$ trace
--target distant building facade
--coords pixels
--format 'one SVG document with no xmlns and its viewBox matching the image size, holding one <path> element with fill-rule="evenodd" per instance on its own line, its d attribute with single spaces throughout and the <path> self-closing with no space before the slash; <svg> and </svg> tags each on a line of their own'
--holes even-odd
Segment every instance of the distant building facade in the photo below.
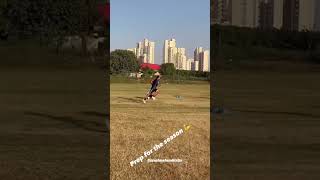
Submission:
<svg viewBox="0 0 320 180">
<path fill-rule="evenodd" d="M 316 0 L 314 6 L 315 10 L 313 11 L 315 11 L 314 24 L 314 30 L 316 31 L 320 31 L 320 1 L 318 0 Z"/>
<path fill-rule="evenodd" d="M 186 70 L 190 70 L 188 71 L 192 70 L 192 63 L 195 61 L 192 59 L 188 59 L 186 62 Z"/>
<path fill-rule="evenodd" d="M 214 0 L 213 3 L 213 23 L 216 24 L 227 25 L 231 25 L 241 27 L 257 28 L 268 29 L 276 28 L 277 29 L 282 29 L 292 31 L 300 31 L 304 30 L 315 31 L 320 31 L 320 4 L 319 0 Z"/>
<path fill-rule="evenodd" d="M 199 71 L 202 71 L 207 72 L 211 70 L 209 70 L 210 64 L 210 59 L 209 50 L 204 50 L 206 51 L 201 52 L 199 58 L 200 56 L 199 65 Z"/>
<path fill-rule="evenodd" d="M 201 47 L 197 47 L 194 51 L 194 60 L 191 66 L 191 70 L 196 71 L 209 71 L 210 63 L 210 59 L 209 50 L 205 50 Z"/>
<path fill-rule="evenodd" d="M 194 71 L 199 71 L 199 61 L 195 61 L 191 62 L 191 70 Z"/>
<path fill-rule="evenodd" d="M 274 0 L 263 0 L 259 2 L 259 7 L 258 26 L 263 29 L 272 29 L 274 26 Z"/>
<path fill-rule="evenodd" d="M 253 28 L 258 26 L 258 20 L 257 16 L 258 12 L 258 1 L 256 0 L 231 0 L 231 12 L 232 10 L 231 17 L 231 25 L 242 27 L 249 27 Z"/>
<path fill-rule="evenodd" d="M 282 27 L 284 30 L 288 30 L 292 31 L 294 30 L 298 30 L 299 22 L 299 0 L 284 0 L 283 9 L 283 25 Z"/>
<path fill-rule="evenodd" d="M 216 24 L 226 24 L 226 25 L 230 24 L 231 20 L 231 16 L 229 16 L 233 13 L 229 10 L 231 10 L 231 0 L 214 0 L 213 3 L 213 23 Z"/>
<path fill-rule="evenodd" d="M 164 41 L 163 54 L 163 63 L 175 63 L 173 62 L 174 56 L 173 56 L 176 52 L 176 40 L 172 38 L 173 39 L 167 40 Z"/>
<path fill-rule="evenodd" d="M 187 62 L 186 52 L 185 48 L 180 48 L 176 47 L 176 40 L 172 38 L 172 39 L 164 41 L 163 54 L 163 63 L 173 63 L 176 69 L 186 69 L 186 60 Z"/>
<path fill-rule="evenodd" d="M 142 63 L 147 63 L 154 64 L 155 61 L 154 56 L 155 46 L 155 42 L 149 41 L 148 39 L 144 39 L 142 42 L 138 42 L 136 48 L 126 49 L 133 52 L 141 62 Z"/>
<path fill-rule="evenodd" d="M 273 27 L 277 29 L 281 29 L 282 28 L 283 20 L 283 6 L 284 8 L 283 3 L 284 3 L 283 0 L 272 0 L 273 2 Z"/>
<path fill-rule="evenodd" d="M 313 30 L 314 28 L 315 20 L 316 12 L 315 14 L 316 7 L 315 9 L 316 1 L 320 1 L 318 0 L 300 0 L 299 7 L 299 12 L 298 29 L 299 31 L 306 30 Z"/>
<path fill-rule="evenodd" d="M 198 71 L 201 69 L 199 68 L 200 62 L 199 64 L 200 59 L 200 55 L 203 51 L 203 48 L 201 47 L 197 47 L 194 51 L 194 61 L 192 67 L 193 67 L 192 70 L 194 71 Z"/>
</svg>

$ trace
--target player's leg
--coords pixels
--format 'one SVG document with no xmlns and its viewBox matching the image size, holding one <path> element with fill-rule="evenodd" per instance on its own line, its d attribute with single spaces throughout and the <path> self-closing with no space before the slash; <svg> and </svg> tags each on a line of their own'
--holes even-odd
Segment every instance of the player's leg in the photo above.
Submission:
<svg viewBox="0 0 320 180">
<path fill-rule="evenodd" d="M 152 91 L 152 89 L 150 89 L 146 94 L 144 98 L 143 99 L 143 103 L 146 103 L 147 99 L 150 99 L 150 95 Z"/>
<path fill-rule="evenodd" d="M 153 94 L 154 97 L 158 95 L 159 94 L 159 90 L 157 88 L 156 90 Z"/>
<path fill-rule="evenodd" d="M 156 98 L 155 98 L 158 94 L 159 90 L 158 92 L 158 89 L 156 89 L 152 92 L 151 97 L 154 101 Z"/>
</svg>

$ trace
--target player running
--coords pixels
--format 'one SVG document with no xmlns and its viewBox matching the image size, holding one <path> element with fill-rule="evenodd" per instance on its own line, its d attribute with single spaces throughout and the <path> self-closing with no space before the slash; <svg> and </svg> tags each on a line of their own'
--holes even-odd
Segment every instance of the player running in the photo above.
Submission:
<svg viewBox="0 0 320 180">
<path fill-rule="evenodd" d="M 151 98 L 151 99 L 155 100 L 156 99 L 155 96 L 157 96 L 159 92 L 160 91 L 156 88 L 159 87 L 160 83 L 160 73 L 158 72 L 157 71 L 154 75 L 156 76 L 155 79 L 154 78 L 151 82 L 151 87 L 149 91 L 147 93 L 144 99 L 143 98 L 143 103 L 146 103 L 147 100 Z"/>
</svg>

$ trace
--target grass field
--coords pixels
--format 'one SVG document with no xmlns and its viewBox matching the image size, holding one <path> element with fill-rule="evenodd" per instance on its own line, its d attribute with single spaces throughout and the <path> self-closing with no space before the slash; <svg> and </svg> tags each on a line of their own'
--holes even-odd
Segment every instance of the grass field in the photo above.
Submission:
<svg viewBox="0 0 320 180">
<path fill-rule="evenodd" d="M 105 73 L 101 70 L 92 68 L 86 69 L 64 69 L 20 67 L 5 68 L 1 67 L 0 72 L 0 166 L 0 179 L 42 180 L 49 179 L 105 179 L 107 166 L 106 145 L 107 141 L 105 120 L 106 122 L 106 84 Z"/>
<path fill-rule="evenodd" d="M 215 75 L 214 97 L 216 106 L 225 108 L 224 114 L 218 114 L 215 116 L 212 143 L 214 143 L 215 150 L 213 155 L 215 160 L 213 166 L 214 172 L 213 176 L 218 180 L 230 180 L 234 179 L 245 180 L 283 180 L 320 179 L 320 103 L 320 72 L 300 72 L 298 67 L 296 71 L 289 72 L 243 71 L 218 71 Z"/>
<path fill-rule="evenodd" d="M 111 179 L 182 179 L 209 179 L 210 168 L 210 144 L 209 140 L 210 130 L 210 91 L 209 83 L 190 84 L 162 84 L 158 98 L 154 101 L 148 101 L 146 105 L 142 103 L 142 99 L 150 85 L 141 83 L 111 83 L 111 120 L 110 124 L 111 128 L 111 148 L 110 152 L 111 158 Z M 190 129 L 174 139 L 169 143 L 143 160 L 143 162 L 131 167 L 130 162 L 141 156 L 146 150 L 150 150 L 154 145 L 164 141 L 168 137 L 180 129 L 185 125 L 191 125 Z M 148 158 L 153 159 L 182 159 L 182 163 L 147 163 Z M 176 96 L 183 97 L 177 100 Z"/>
</svg>

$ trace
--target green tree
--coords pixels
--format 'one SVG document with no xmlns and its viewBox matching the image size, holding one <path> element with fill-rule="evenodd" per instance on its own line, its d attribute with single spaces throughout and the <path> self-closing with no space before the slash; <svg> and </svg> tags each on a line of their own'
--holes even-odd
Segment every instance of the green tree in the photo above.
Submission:
<svg viewBox="0 0 320 180">
<path fill-rule="evenodd" d="M 99 17 L 97 8 L 98 0 L 78 0 L 80 1 L 68 0 L 59 1 L 53 0 L 35 0 L 31 1 L 27 0 L 10 0 L 2 12 L 8 21 L 10 33 L 19 35 L 20 38 L 25 38 L 31 36 L 36 36 L 40 37 L 40 42 L 44 41 L 48 43 L 55 42 L 56 46 L 58 52 L 66 36 L 75 35 L 79 35 L 82 40 L 83 53 L 86 54 L 87 48 L 87 41 L 88 37 L 93 31 L 93 27 Z"/>
<path fill-rule="evenodd" d="M 32 1 L 24 0 L 12 0 L 8 2 L 3 14 L 5 15 L 9 22 L 9 28 L 11 33 L 19 35 L 22 39 L 31 36 L 39 36 L 41 41 L 46 40 L 50 40 L 54 39 L 58 40 L 67 35 L 75 33 L 79 28 L 79 12 L 77 12 L 78 6 L 79 8 L 79 3 L 77 3 L 72 0 L 57 1 L 51 0 L 36 0 Z"/>
<path fill-rule="evenodd" d="M 148 67 L 144 69 L 143 70 L 143 74 L 144 76 L 149 78 L 150 76 L 154 76 L 152 75 L 156 72 Z"/>
<path fill-rule="evenodd" d="M 162 64 L 161 67 L 161 73 L 164 75 L 168 75 L 173 76 L 171 75 L 175 74 L 176 70 L 176 68 L 175 68 L 173 63 L 164 63 L 166 64 Z"/>
<path fill-rule="evenodd" d="M 110 57 L 110 70 L 111 74 L 120 74 L 124 73 L 135 72 L 139 70 L 139 66 L 138 61 L 134 53 L 130 51 L 124 50 L 114 50 L 116 51 L 112 51 Z"/>
</svg>

